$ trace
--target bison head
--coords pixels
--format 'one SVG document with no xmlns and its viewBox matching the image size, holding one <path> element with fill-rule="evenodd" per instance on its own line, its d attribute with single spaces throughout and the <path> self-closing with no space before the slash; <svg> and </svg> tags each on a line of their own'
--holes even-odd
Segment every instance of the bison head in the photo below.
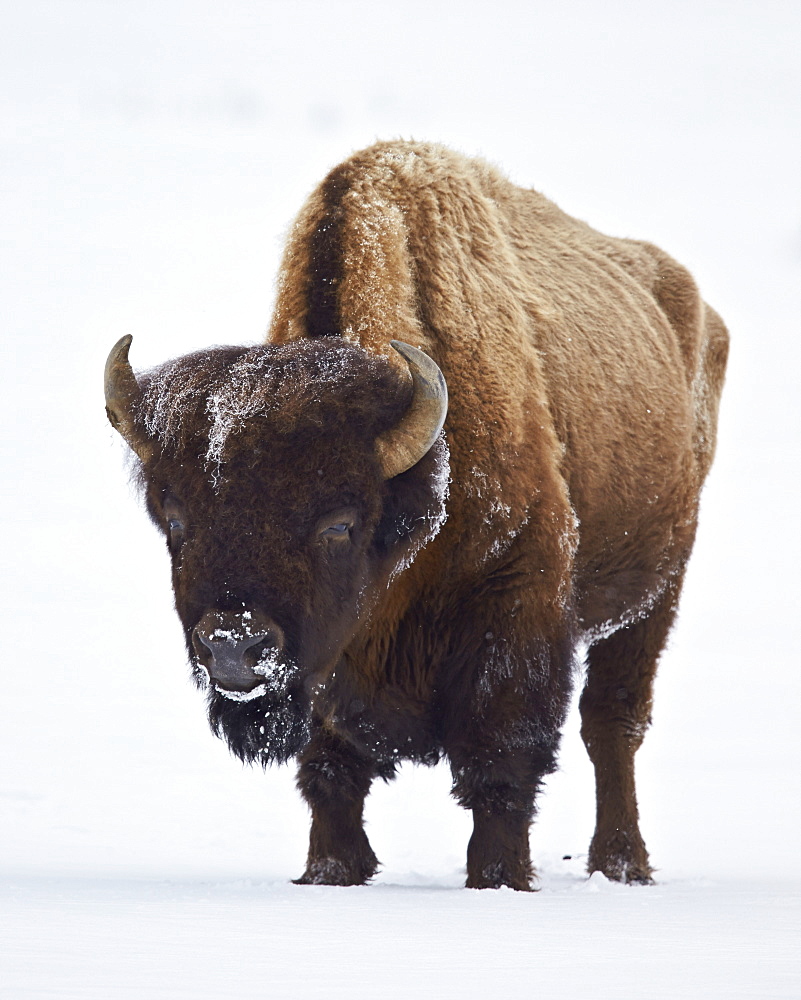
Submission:
<svg viewBox="0 0 801 1000">
<path fill-rule="evenodd" d="M 106 397 L 108 418 L 140 458 L 140 476 L 150 516 L 164 534 L 171 557 L 175 598 L 196 680 L 208 686 L 210 723 L 242 759 L 283 760 L 299 752 L 307 737 L 311 703 L 325 688 L 344 651 L 368 620 L 371 610 L 394 576 L 439 529 L 444 518 L 448 455 L 440 434 L 447 406 L 446 386 L 437 366 L 417 349 L 393 341 L 412 377 L 391 362 L 341 340 L 302 340 L 283 345 L 216 348 L 183 357 L 136 378 L 128 361 L 129 336 L 113 348 L 106 367 Z"/>
</svg>

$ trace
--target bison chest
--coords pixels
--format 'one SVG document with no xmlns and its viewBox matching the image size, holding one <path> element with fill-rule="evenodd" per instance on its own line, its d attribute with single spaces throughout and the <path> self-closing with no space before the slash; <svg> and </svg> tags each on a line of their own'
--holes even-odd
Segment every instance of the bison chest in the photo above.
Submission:
<svg viewBox="0 0 801 1000">
<path fill-rule="evenodd" d="M 434 703 L 417 698 L 397 686 L 387 686 L 369 698 L 369 703 L 357 696 L 342 697 L 343 692 L 336 689 L 330 692 L 325 703 L 316 707 L 325 727 L 371 758 L 384 761 L 410 760 L 421 763 L 434 763 L 441 754 L 441 744 Z"/>
</svg>

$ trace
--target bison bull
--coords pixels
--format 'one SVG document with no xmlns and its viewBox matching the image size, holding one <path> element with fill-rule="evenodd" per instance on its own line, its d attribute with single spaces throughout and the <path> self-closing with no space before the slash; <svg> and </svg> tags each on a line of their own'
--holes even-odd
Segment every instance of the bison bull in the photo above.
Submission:
<svg viewBox="0 0 801 1000">
<path fill-rule="evenodd" d="M 362 826 L 363 803 L 374 778 L 391 778 L 399 761 L 450 761 L 454 797 L 473 813 L 474 830 L 467 849 L 467 886 L 531 888 L 528 830 L 543 777 L 553 771 L 578 650 L 586 650 L 586 680 L 580 703 L 583 738 L 597 774 L 597 822 L 588 868 L 627 882 L 648 882 L 653 874 L 638 826 L 632 761 L 648 724 L 655 667 L 673 620 L 696 529 L 699 494 L 713 456 L 717 409 L 727 354 L 726 329 L 682 267 L 651 244 L 607 237 L 565 214 L 535 191 L 517 188 L 489 166 L 436 146 L 400 142 L 375 145 L 334 169 L 306 203 L 291 232 L 281 268 L 274 319 L 264 346 L 209 348 L 135 377 L 128 360 L 129 336 L 114 346 L 105 369 L 108 418 L 136 453 L 150 516 L 165 535 L 172 560 L 175 599 L 195 677 L 207 689 L 211 728 L 245 761 L 299 760 L 298 785 L 313 814 L 304 883 L 363 884 L 378 865 Z"/>
</svg>

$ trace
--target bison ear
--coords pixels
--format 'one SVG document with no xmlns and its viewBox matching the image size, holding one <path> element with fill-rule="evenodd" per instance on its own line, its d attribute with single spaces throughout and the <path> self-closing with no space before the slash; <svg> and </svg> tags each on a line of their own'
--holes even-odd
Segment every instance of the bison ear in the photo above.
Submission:
<svg viewBox="0 0 801 1000">
<path fill-rule="evenodd" d="M 106 410 L 109 421 L 142 460 L 146 461 L 152 455 L 152 446 L 141 437 L 136 428 L 133 417 L 135 406 L 141 398 L 142 393 L 128 359 L 128 351 L 133 338 L 127 334 L 115 344 L 106 361 L 104 378 Z"/>
<path fill-rule="evenodd" d="M 390 344 L 407 362 L 413 383 L 413 394 L 411 403 L 406 413 L 399 423 L 377 439 L 376 450 L 385 480 L 391 479 L 413 467 L 430 449 L 439 435 L 446 417 L 448 405 L 448 392 L 444 377 L 436 364 L 423 351 L 402 342 L 394 340 Z"/>
</svg>

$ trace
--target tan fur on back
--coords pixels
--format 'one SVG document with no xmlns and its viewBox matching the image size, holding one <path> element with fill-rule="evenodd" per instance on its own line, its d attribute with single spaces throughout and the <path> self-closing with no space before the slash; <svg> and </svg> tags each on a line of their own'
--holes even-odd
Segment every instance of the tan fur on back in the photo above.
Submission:
<svg viewBox="0 0 801 1000">
<path fill-rule="evenodd" d="M 339 335 L 376 353 L 393 357 L 388 341 L 398 339 L 422 348 L 442 367 L 452 400 L 445 429 L 451 452 L 452 487 L 448 522 L 418 571 L 430 573 L 438 552 L 460 551 L 465 563 L 487 561 L 491 539 L 526 537 L 526 572 L 540 574 L 541 623 L 573 588 L 579 620 L 589 631 L 632 614 L 644 594 L 658 591 L 683 562 L 692 544 L 700 489 L 714 452 L 716 415 L 726 358 L 727 336 L 719 317 L 702 302 L 692 278 L 681 266 L 651 244 L 607 237 L 567 215 L 536 191 L 517 188 L 492 167 L 438 145 L 390 141 L 360 152 L 334 170 L 305 205 L 290 236 L 281 270 L 276 308 L 268 340 L 277 344 L 309 335 L 311 270 L 310 246 L 329 227 L 336 227 L 338 274 L 331 284 Z M 487 542 L 461 536 L 482 510 Z"/>
</svg>

